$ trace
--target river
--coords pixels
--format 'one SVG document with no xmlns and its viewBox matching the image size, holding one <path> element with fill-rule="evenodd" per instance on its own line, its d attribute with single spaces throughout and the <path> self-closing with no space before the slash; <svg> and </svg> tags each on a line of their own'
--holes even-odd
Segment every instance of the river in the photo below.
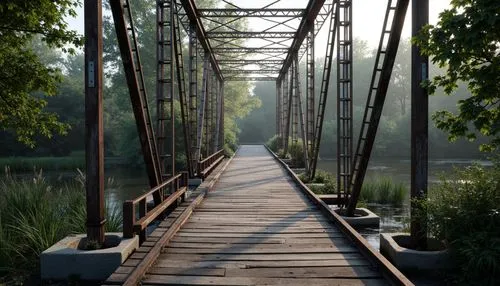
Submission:
<svg viewBox="0 0 500 286">
<path fill-rule="evenodd" d="M 116 167 L 105 170 L 106 180 L 113 182 L 107 187 L 105 195 L 108 203 L 119 206 L 126 200 L 133 199 L 148 190 L 148 181 L 145 170 L 132 170 L 121 167 Z M 409 199 L 409 194 L 408 199 L 403 207 L 397 208 L 387 205 L 367 204 L 370 209 L 381 217 L 380 229 L 362 229 L 358 231 L 369 241 L 371 245 L 378 249 L 379 245 L 378 232 L 395 232 L 400 231 L 408 227 L 409 215 L 408 203 Z M 370 164 L 367 172 L 366 179 L 383 176 L 390 177 L 396 182 L 404 182 L 409 188 L 410 182 L 410 160 L 386 159 L 388 160 L 373 160 Z M 429 160 L 429 184 L 437 183 L 442 175 L 446 178 L 446 174 L 451 172 L 454 167 L 462 167 L 477 163 L 484 166 L 491 166 L 492 162 L 481 160 L 475 161 L 468 159 L 448 159 L 444 160 Z M 44 172 L 44 176 L 49 180 L 70 181 L 76 176 L 77 172 L 69 172 L 59 173 L 50 172 Z M 332 173 L 336 172 L 336 160 L 322 160 L 318 162 L 318 168 Z M 21 174 L 18 176 L 27 177 L 32 176 L 32 174 Z"/>
</svg>

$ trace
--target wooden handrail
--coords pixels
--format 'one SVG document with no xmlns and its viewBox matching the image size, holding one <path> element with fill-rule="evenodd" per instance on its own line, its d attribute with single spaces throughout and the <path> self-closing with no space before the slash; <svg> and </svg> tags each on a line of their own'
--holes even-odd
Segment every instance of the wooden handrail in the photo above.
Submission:
<svg viewBox="0 0 500 286">
<path fill-rule="evenodd" d="M 210 174 L 210 173 L 224 158 L 224 151 L 225 150 L 221 149 L 208 157 L 198 162 L 197 167 L 198 173 L 198 177 L 202 178 L 203 179 Z"/>
<path fill-rule="evenodd" d="M 188 172 L 182 172 L 155 187 L 146 193 L 132 200 L 128 200 L 123 203 L 123 236 L 126 238 L 131 238 L 137 234 L 140 236 L 140 244 L 146 239 L 146 229 L 148 225 L 162 215 L 166 209 L 172 206 L 176 206 L 178 199 L 183 197 L 188 188 Z M 154 207 L 154 208 L 148 211 L 147 206 L 147 200 L 148 196 L 158 194 L 162 198 L 162 202 Z M 169 188 L 174 191 L 165 198 L 164 190 L 165 188 Z M 136 211 L 138 206 L 138 212 Z"/>
</svg>

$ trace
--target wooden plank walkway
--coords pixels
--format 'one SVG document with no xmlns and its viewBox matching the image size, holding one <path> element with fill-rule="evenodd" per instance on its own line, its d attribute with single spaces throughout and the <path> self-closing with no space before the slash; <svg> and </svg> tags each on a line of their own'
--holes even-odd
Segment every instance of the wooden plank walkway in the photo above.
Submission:
<svg viewBox="0 0 500 286">
<path fill-rule="evenodd" d="M 291 178 L 263 146 L 247 145 L 241 147 L 233 160 L 222 175 L 215 187 L 195 209 L 189 218 L 164 248 L 154 264 L 147 271 L 142 280 L 142 285 L 385 285 L 390 284 L 382 275 L 333 222 L 319 211 L 296 186 Z M 135 254 L 113 275 L 118 280 L 122 274 L 132 271 L 136 260 L 143 256 Z M 166 226 L 182 213 L 185 206 L 181 206 L 162 224 Z M 147 254 L 147 243 L 142 248 Z M 112 276 L 107 282 L 113 282 Z"/>
</svg>

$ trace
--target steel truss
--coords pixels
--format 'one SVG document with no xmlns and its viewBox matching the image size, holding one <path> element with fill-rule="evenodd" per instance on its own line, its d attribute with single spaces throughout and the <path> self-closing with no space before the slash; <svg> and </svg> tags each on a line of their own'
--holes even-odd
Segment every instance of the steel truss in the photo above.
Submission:
<svg viewBox="0 0 500 286">
<path fill-rule="evenodd" d="M 183 138 L 187 161 L 187 170 L 191 177 L 199 174 L 198 164 L 202 159 L 210 157 L 224 146 L 224 85 L 230 81 L 276 81 L 276 133 L 280 139 L 279 144 L 286 154 L 289 148 L 289 137 L 295 144 L 301 136 L 303 144 L 305 167 L 310 178 L 314 177 L 318 158 L 333 61 L 334 46 L 337 45 L 337 151 L 338 161 L 337 185 L 340 205 L 347 205 L 349 212 L 356 205 L 373 144 L 394 61 L 403 21 L 409 0 L 393 0 L 389 2 L 383 30 L 356 151 L 353 155 L 353 71 L 352 0 L 310 0 L 305 8 L 273 8 L 274 2 L 261 8 L 245 8 L 197 9 L 194 0 L 156 0 L 157 55 L 156 104 L 157 110 L 156 131 L 151 117 L 140 58 L 138 41 L 134 27 L 131 8 L 127 0 L 110 0 L 116 30 L 144 158 L 151 187 L 155 186 L 178 173 L 175 168 L 176 138 Z M 315 37 L 323 25 L 330 20 L 327 46 L 318 101 L 315 97 Z M 242 30 L 236 23 L 249 17 L 258 17 L 269 24 L 267 28 L 255 31 Z M 299 62 L 305 54 L 305 103 L 302 102 L 300 85 Z M 174 122 L 174 101 L 180 102 L 181 133 L 176 132 Z M 187 36 L 188 49 L 183 48 L 181 27 Z M 155 197 L 155 203 L 161 203 L 162 197 Z"/>
</svg>

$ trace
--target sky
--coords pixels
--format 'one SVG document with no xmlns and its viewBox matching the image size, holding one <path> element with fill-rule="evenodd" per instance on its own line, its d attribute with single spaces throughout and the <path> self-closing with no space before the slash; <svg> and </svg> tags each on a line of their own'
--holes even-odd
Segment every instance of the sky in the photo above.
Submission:
<svg viewBox="0 0 500 286">
<path fill-rule="evenodd" d="M 353 37 L 368 41 L 369 45 L 374 47 L 377 46 L 379 40 L 383 18 L 388 0 L 353 0 Z M 449 0 L 430 0 L 430 23 L 436 23 L 439 13 L 449 6 Z M 270 3 L 275 2 L 275 0 L 231 0 L 231 2 L 240 7 L 249 8 L 261 7 Z M 68 23 L 71 28 L 83 34 L 84 30 L 83 15 L 83 6 L 77 10 L 78 16 L 75 18 L 67 18 Z M 307 4 L 307 0 L 282 0 L 272 6 L 274 8 L 304 8 Z M 411 29 L 410 25 L 411 15 L 411 4 L 410 2 L 403 33 L 403 38 L 407 38 L 411 36 Z M 316 39 L 316 46 L 322 46 L 326 45 L 327 28 L 325 24 Z M 260 24 L 258 19 L 252 18 L 249 22 L 249 26 L 256 30 L 258 29 Z"/>
</svg>

